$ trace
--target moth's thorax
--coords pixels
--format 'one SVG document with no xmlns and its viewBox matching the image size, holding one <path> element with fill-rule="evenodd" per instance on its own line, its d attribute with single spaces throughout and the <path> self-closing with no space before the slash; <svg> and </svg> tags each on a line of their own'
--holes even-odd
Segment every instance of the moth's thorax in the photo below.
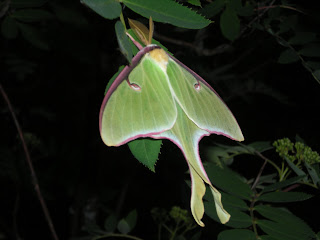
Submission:
<svg viewBox="0 0 320 240">
<path fill-rule="evenodd" d="M 169 59 L 167 53 L 162 49 L 155 49 L 149 52 L 149 56 L 155 61 L 156 61 L 163 70 L 166 71 L 167 66 Z"/>
</svg>

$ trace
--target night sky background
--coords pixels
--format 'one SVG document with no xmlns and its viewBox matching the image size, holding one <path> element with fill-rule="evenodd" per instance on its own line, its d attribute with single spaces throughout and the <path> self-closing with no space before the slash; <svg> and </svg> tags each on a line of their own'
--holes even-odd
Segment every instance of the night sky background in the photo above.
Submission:
<svg viewBox="0 0 320 240">
<path fill-rule="evenodd" d="M 84 213 L 91 213 L 100 226 L 111 211 L 121 218 L 133 209 L 137 209 L 138 220 L 134 235 L 148 240 L 156 228 L 149 211 L 154 207 L 171 208 L 174 204 L 189 210 L 190 190 L 185 181 L 188 177 L 186 163 L 179 149 L 169 141 L 164 141 L 154 174 L 134 158 L 126 145 L 117 148 L 105 146 L 100 138 L 98 126 L 98 115 L 107 83 L 120 66 L 127 64 L 125 57 L 120 52 L 114 30 L 115 20 L 104 19 L 77 1 L 63 1 L 53 0 L 39 7 L 52 13 L 53 17 L 44 21 L 24 23 L 41 30 L 42 36 L 40 42 L 45 43 L 47 49 L 27 39 L 20 33 L 12 40 L 0 35 L 0 82 L 11 102 L 26 139 L 42 192 L 46 201 L 59 237 L 65 239 L 87 235 L 82 227 L 91 219 Z M 241 27 L 246 29 L 238 39 L 231 42 L 222 36 L 219 26 L 219 18 L 212 18 L 216 22 L 201 30 L 182 29 L 167 24 L 155 23 L 155 38 L 168 48 L 179 60 L 203 77 L 219 94 L 237 118 L 247 144 L 257 141 L 271 141 L 288 136 L 293 141 L 298 134 L 314 151 L 320 151 L 319 132 L 320 85 L 299 61 L 291 64 L 279 64 L 277 60 L 284 49 L 270 33 L 252 28 L 245 28 L 247 21 L 244 17 Z M 18 134 L 7 105 L 1 95 L 0 106 L 0 187 L 1 191 L 0 206 L 0 233 L 8 239 L 16 239 L 18 235 L 23 239 L 50 239 L 50 233 L 32 184 L 29 170 Z M 256 176 L 262 161 L 250 156 L 237 157 L 231 167 L 249 179 Z M 315 215 L 314 207 L 319 200 L 319 195 L 315 190 L 316 198 L 294 205 L 296 215 L 304 219 L 315 231 L 319 231 L 319 224 L 311 220 Z M 212 135 L 203 139 L 200 143 L 201 160 L 206 161 L 206 149 L 216 142 L 232 145 L 236 143 L 221 136 Z M 318 19 L 300 13 L 302 31 L 319 31 Z M 206 228 L 202 230 L 205 237 L 222 228 L 205 216 Z M 145 19 L 125 8 L 124 13 L 125 18 L 132 18 L 148 23 Z M 203 52 L 219 47 L 223 49 L 220 53 L 207 56 Z M 303 7 L 308 12 L 318 12 L 311 4 Z M 198 52 L 184 43 L 189 43 L 201 49 Z M 289 11 L 283 11 L 286 16 L 293 13 Z M 168 37 L 170 41 L 160 40 Z"/>
</svg>

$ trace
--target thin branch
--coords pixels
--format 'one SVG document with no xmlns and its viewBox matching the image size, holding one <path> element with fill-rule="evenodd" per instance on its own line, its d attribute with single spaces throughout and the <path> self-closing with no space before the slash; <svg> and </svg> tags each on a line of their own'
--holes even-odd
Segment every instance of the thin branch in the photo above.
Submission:
<svg viewBox="0 0 320 240">
<path fill-rule="evenodd" d="M 255 151 L 255 154 L 266 161 L 274 167 L 278 172 L 278 173 L 280 177 L 281 172 L 280 168 L 271 160 L 266 157 L 259 152 L 257 151 Z"/>
<path fill-rule="evenodd" d="M 200 55 L 207 56 L 211 56 L 215 55 L 220 54 L 229 50 L 232 48 L 231 45 L 227 44 L 222 44 L 217 47 L 212 49 L 208 49 L 200 47 L 197 45 L 193 44 L 193 43 L 180 40 L 171 38 L 161 35 L 157 33 L 154 33 L 154 35 L 157 39 L 171 43 L 188 48 L 190 48 L 197 52 Z"/>
<path fill-rule="evenodd" d="M 295 184 L 294 184 L 288 187 L 281 192 L 288 192 L 302 185 L 298 183 L 297 183 Z"/>
<path fill-rule="evenodd" d="M 263 16 L 270 8 L 274 4 L 275 0 L 272 0 L 270 4 L 268 5 L 270 6 L 263 6 L 265 7 L 261 13 L 260 13 L 253 19 L 247 24 L 247 26 L 242 29 L 238 37 L 239 38 L 247 29 L 247 28 L 251 27 L 251 25 Z"/>
<path fill-rule="evenodd" d="M 259 172 L 251 188 L 252 190 L 256 188 L 256 184 L 257 185 L 259 181 L 263 171 L 267 163 L 267 160 L 265 160 L 259 171 Z"/>
<path fill-rule="evenodd" d="M 54 240 L 58 240 L 58 236 L 57 235 L 53 224 L 46 204 L 42 195 L 40 189 L 37 177 L 32 163 L 28 148 L 27 147 L 20 125 L 16 117 L 15 113 L 8 97 L 0 82 L 0 91 L 5 101 L 12 116 L 12 118 L 17 129 L 22 145 L 24 150 L 27 163 L 29 167 L 30 172 L 33 186 L 34 186 L 35 191 L 39 200 L 44 214 L 46 219 L 53 238 Z"/>
<path fill-rule="evenodd" d="M 299 12 L 303 14 L 307 14 L 301 10 L 294 7 L 289 6 L 285 5 L 274 5 L 272 6 L 265 6 L 259 7 L 256 9 L 255 10 L 255 11 L 259 11 L 260 10 L 274 8 L 278 7 L 288 9 Z"/>
</svg>

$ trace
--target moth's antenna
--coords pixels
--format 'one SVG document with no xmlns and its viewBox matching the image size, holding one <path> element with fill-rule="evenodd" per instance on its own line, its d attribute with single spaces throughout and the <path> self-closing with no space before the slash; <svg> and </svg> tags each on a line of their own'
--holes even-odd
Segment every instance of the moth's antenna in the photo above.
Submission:
<svg viewBox="0 0 320 240">
<path fill-rule="evenodd" d="M 149 22 L 149 35 L 148 44 L 151 44 L 153 35 L 154 27 L 153 20 L 152 22 L 152 18 L 150 15 Z"/>
</svg>

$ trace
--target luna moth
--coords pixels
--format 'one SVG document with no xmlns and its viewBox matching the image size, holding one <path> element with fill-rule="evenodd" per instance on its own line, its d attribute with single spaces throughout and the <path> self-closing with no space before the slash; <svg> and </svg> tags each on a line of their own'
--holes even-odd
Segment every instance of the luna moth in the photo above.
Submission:
<svg viewBox="0 0 320 240">
<path fill-rule="evenodd" d="M 206 190 L 205 183 L 209 185 L 213 196 L 218 217 L 222 223 L 228 223 L 230 216 L 223 207 L 220 193 L 211 183 L 202 164 L 199 154 L 199 141 L 204 137 L 213 133 L 225 136 L 234 140 L 240 141 L 245 140 L 234 116 L 213 88 L 201 77 L 178 60 L 166 52 L 159 46 L 151 43 L 153 27 L 151 19 L 149 37 L 146 36 L 146 30 L 140 26 L 136 27 L 135 31 L 142 41 L 146 43 L 145 48 L 128 34 L 131 40 L 139 49 L 130 66 L 126 66 L 119 74 L 111 85 L 104 98 L 101 106 L 99 124 L 101 138 L 107 146 L 119 146 L 139 138 L 168 139 L 180 148 L 188 164 L 191 178 L 191 211 L 195 220 L 200 226 L 204 226 L 202 219 L 204 212 L 203 196 Z"/>
</svg>

